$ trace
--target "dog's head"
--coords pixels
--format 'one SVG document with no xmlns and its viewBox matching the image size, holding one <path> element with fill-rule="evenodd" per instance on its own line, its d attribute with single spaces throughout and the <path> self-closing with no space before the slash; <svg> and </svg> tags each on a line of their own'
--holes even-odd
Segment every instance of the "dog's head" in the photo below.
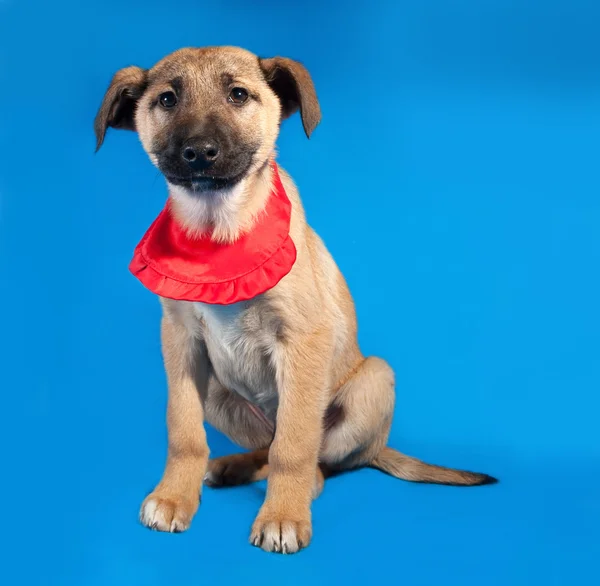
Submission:
<svg viewBox="0 0 600 586">
<path fill-rule="evenodd" d="M 299 110 L 306 135 L 310 136 L 320 120 L 320 108 L 310 75 L 300 63 L 284 58 L 261 59 L 247 51 L 233 47 L 183 48 L 166 57 L 149 70 L 129 66 L 116 73 L 105 95 L 95 121 L 97 149 L 102 145 L 108 127 L 137 131 L 144 149 L 169 183 L 198 197 L 227 190 L 268 162 L 273 152 L 281 121 Z"/>
</svg>

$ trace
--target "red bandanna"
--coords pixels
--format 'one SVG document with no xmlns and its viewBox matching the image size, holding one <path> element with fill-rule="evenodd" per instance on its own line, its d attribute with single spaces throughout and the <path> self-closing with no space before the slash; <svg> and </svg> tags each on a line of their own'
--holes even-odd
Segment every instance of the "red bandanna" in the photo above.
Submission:
<svg viewBox="0 0 600 586">
<path fill-rule="evenodd" d="M 251 299 L 274 287 L 291 269 L 296 259 L 296 250 L 289 234 L 291 211 L 291 204 L 286 194 L 275 163 L 273 165 L 273 186 L 264 210 L 257 218 L 250 232 L 246 233 L 233 243 L 220 244 L 212 241 L 209 234 L 193 237 L 176 221 L 171 210 L 170 200 L 136 247 L 129 269 L 152 292 L 166 298 L 223 305 Z"/>
</svg>

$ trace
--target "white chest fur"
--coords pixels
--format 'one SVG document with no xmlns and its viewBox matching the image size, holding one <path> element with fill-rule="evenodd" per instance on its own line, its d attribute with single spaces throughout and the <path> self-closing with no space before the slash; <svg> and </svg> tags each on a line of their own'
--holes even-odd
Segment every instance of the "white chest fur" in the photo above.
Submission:
<svg viewBox="0 0 600 586">
<path fill-rule="evenodd" d="M 194 311 L 198 317 L 204 321 L 208 334 L 212 342 L 220 346 L 220 349 L 228 355 L 233 355 L 235 352 L 235 348 L 243 335 L 242 329 L 241 316 L 246 307 L 246 303 L 239 303 L 228 305 L 212 305 L 199 302 L 194 302 Z"/>
<path fill-rule="evenodd" d="M 251 302 L 244 302 L 223 306 L 195 302 L 193 306 L 195 315 L 204 322 L 204 336 L 213 369 L 220 382 L 231 391 L 235 391 L 249 401 L 262 408 L 266 413 L 276 407 L 277 396 L 273 370 L 269 366 L 270 341 L 274 338 L 259 327 L 252 327 L 248 322 L 255 323 L 249 314 L 257 309 L 250 310 Z"/>
</svg>

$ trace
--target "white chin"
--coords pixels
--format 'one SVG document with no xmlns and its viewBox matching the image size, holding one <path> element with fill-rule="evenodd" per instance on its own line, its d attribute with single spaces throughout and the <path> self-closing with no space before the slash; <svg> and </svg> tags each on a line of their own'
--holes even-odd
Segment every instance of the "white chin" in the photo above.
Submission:
<svg viewBox="0 0 600 586">
<path fill-rule="evenodd" d="M 192 223 L 208 223 L 228 210 L 236 209 L 241 202 L 245 187 L 245 178 L 232 186 L 213 190 L 202 189 L 197 191 L 183 186 L 168 183 L 169 193 L 182 215 Z"/>
<path fill-rule="evenodd" d="M 194 183 L 190 186 L 185 186 L 173 184 L 167 180 L 167 182 L 169 193 L 177 199 L 185 197 L 194 199 L 205 198 L 213 199 L 217 197 L 226 198 L 236 191 L 239 186 L 243 181 L 233 185 L 213 188 L 205 184 L 198 183 Z"/>
</svg>

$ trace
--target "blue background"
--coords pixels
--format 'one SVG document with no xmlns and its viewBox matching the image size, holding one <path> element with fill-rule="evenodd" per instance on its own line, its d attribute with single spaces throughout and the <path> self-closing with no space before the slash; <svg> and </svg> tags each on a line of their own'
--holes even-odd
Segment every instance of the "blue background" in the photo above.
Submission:
<svg viewBox="0 0 600 586">
<path fill-rule="evenodd" d="M 569 585 L 594 582 L 600 552 L 600 432 L 598 422 L 600 379 L 600 174 L 598 162 L 600 127 L 600 6 L 592 0 L 367 2 L 138 0 L 93 2 L 0 0 L 0 301 L 2 305 L 0 441 L 2 446 L 2 582 L 47 585 L 335 584 L 339 583 Z M 104 148 L 94 157 L 93 117 L 113 72 L 132 63 L 147 67 L 181 45 L 238 44 L 263 56 L 282 55 L 302 60 L 313 74 L 323 109 L 323 123 L 308 142 L 296 117 L 285 124 L 279 141 L 280 161 L 299 184 L 309 219 L 334 254 L 356 298 L 363 351 L 388 358 L 398 374 L 398 401 L 391 443 L 406 452 L 433 462 L 487 472 L 500 477 L 500 485 L 469 489 L 408 484 L 368 469 L 330 480 L 314 508 L 314 541 L 297 556 L 271 556 L 246 544 L 250 526 L 264 496 L 264 484 L 221 491 L 205 489 L 202 507 L 188 534 L 154 534 L 137 524 L 138 505 L 161 475 L 165 452 L 165 383 L 158 338 L 159 303 L 126 270 L 133 248 L 164 202 L 166 189 L 132 133 L 110 131 Z M 237 450 L 223 436 L 208 430 L 214 456 Z"/>
</svg>

